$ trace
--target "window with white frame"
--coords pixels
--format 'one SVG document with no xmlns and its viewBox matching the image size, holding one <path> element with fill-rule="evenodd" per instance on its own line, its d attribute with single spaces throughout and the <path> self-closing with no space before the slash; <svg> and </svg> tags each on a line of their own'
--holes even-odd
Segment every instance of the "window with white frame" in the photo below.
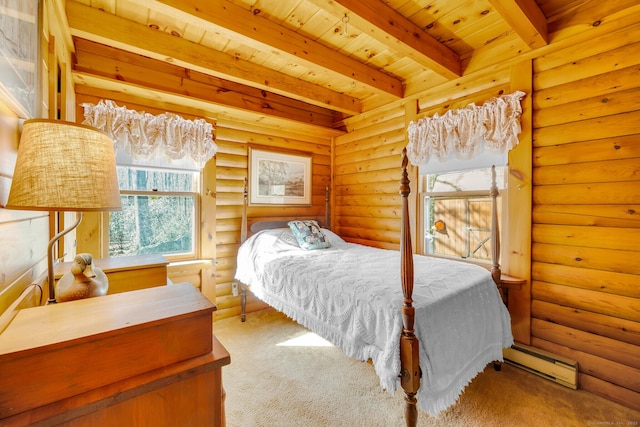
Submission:
<svg viewBox="0 0 640 427">
<path fill-rule="evenodd" d="M 492 200 L 490 196 L 491 180 L 491 168 L 479 168 L 464 171 L 435 173 L 424 175 L 422 179 L 421 206 L 420 205 L 423 233 L 422 252 L 426 254 L 470 260 L 476 262 L 491 262 L 491 232 Z M 503 219 L 502 206 L 506 204 L 506 166 L 496 167 L 496 181 L 499 192 L 497 199 L 498 218 Z"/>
<path fill-rule="evenodd" d="M 509 153 L 519 142 L 521 108 L 520 101 L 525 93 L 519 90 L 510 94 L 495 97 L 478 106 L 472 103 L 463 108 L 447 111 L 441 116 L 437 114 L 410 122 L 408 126 L 408 137 L 407 154 L 412 164 L 418 166 L 423 179 L 421 183 L 420 221 L 424 239 L 420 244 L 422 253 L 466 259 L 478 262 L 490 262 L 492 251 L 491 244 L 493 204 L 490 194 L 493 180 L 491 165 L 496 166 L 496 182 L 499 194 L 496 200 L 498 223 L 506 226 L 502 206 L 507 206 L 507 169 Z M 505 244 L 500 244 L 501 252 L 505 252 Z"/>
<path fill-rule="evenodd" d="M 200 256 L 199 234 L 200 214 L 200 172 L 205 165 L 217 153 L 212 124 L 203 119 L 188 120 L 169 112 L 157 115 L 128 109 L 124 106 L 118 106 L 113 100 L 102 100 L 97 104 L 83 104 L 85 119 L 83 123 L 97 128 L 108 134 L 114 141 L 119 184 L 123 211 L 111 213 L 103 226 L 103 252 L 110 257 L 145 254 L 162 254 L 171 260 L 195 258 Z"/>
<path fill-rule="evenodd" d="M 118 178 L 121 192 L 122 210 L 110 213 L 108 227 L 108 253 L 110 257 L 144 254 L 162 254 L 170 258 L 186 258 L 195 257 L 197 252 L 197 240 L 196 226 L 199 222 L 199 173 L 194 171 L 118 166 Z"/>
</svg>

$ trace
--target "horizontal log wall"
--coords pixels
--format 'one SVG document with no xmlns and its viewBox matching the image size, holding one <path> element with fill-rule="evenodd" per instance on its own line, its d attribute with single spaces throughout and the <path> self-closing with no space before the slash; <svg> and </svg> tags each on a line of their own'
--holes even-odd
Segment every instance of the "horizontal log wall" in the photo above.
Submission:
<svg viewBox="0 0 640 427">
<path fill-rule="evenodd" d="M 241 242 L 241 224 L 244 188 L 244 181 L 248 176 L 248 146 L 268 149 L 312 153 L 312 206 L 247 206 L 247 216 L 249 224 L 259 220 L 303 218 L 314 219 L 325 222 L 325 188 L 331 184 L 331 138 L 324 136 L 314 136 L 308 133 L 267 130 L 241 123 L 219 122 L 217 128 L 217 144 L 219 149 L 216 155 L 216 287 L 216 319 L 240 315 L 240 296 L 233 296 L 232 289 L 236 267 L 236 257 L 238 248 Z M 249 312 L 268 307 L 249 294 L 247 309 Z"/>
<path fill-rule="evenodd" d="M 597 43 L 588 42 L 570 47 L 534 60 L 534 113 L 532 265 L 532 345 L 579 361 L 579 387 L 640 410 L 640 263 L 640 108 L 640 42 L 640 25 L 600 38 Z"/>
<path fill-rule="evenodd" d="M 30 285 L 35 282 L 40 273 L 46 270 L 46 251 L 49 233 L 49 212 L 35 212 L 0 209 L 0 232 L 3 237 L 3 242 L 0 246 L 0 333 L 6 324 L 2 320 L 2 315 L 5 311 L 39 304 L 40 292 L 34 292 L 34 287 Z M 5 106 L 0 99 L 0 207 L 7 202 L 17 152 L 18 140 L 18 119 Z M 23 297 L 26 301 L 20 302 Z"/>
<path fill-rule="evenodd" d="M 363 115 L 347 123 L 349 133 L 336 138 L 334 150 L 334 227 L 336 232 L 348 241 L 376 247 L 398 249 L 400 234 L 401 203 L 399 189 L 401 153 L 406 144 L 405 107 L 397 104 L 394 108 L 380 111 L 373 115 Z"/>
</svg>

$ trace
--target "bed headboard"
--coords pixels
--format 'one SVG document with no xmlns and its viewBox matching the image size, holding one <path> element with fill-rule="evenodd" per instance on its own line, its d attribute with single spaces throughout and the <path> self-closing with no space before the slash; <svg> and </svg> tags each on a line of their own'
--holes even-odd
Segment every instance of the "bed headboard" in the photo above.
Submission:
<svg viewBox="0 0 640 427">
<path fill-rule="evenodd" d="M 285 220 L 273 220 L 257 221 L 251 224 L 249 228 L 252 235 L 260 231 L 267 229 L 285 228 L 289 228 L 288 222 L 292 219 L 287 219 Z M 321 221 L 318 221 L 319 225 L 324 226 Z M 305 218 L 293 218 L 296 219 L 307 219 Z"/>
<path fill-rule="evenodd" d="M 265 229 L 282 228 L 288 228 L 288 221 L 294 219 L 309 219 L 302 217 L 297 217 L 286 220 L 275 220 L 257 221 L 251 225 L 250 230 L 252 234 Z M 249 230 L 247 217 L 248 195 L 248 181 L 246 177 L 244 180 L 243 201 L 241 225 L 241 243 L 247 239 Z M 329 212 L 330 192 L 328 184 L 325 188 L 325 216 L 324 225 L 321 220 L 317 222 L 322 226 L 328 229 L 330 228 Z"/>
<path fill-rule="evenodd" d="M 268 221 L 258 221 L 251 224 L 250 229 L 251 233 L 254 234 L 260 231 L 267 229 L 288 228 L 288 220 L 272 220 Z"/>
</svg>

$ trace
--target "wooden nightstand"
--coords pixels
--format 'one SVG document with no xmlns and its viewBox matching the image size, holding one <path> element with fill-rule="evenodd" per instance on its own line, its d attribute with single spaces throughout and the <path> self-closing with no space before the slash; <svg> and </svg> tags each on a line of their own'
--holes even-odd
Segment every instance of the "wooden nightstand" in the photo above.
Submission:
<svg viewBox="0 0 640 427">
<path fill-rule="evenodd" d="M 502 291 L 503 301 L 508 307 L 508 296 L 509 290 L 520 290 L 525 283 L 526 283 L 526 279 L 518 278 L 502 274 L 500 278 L 500 286 Z"/>
</svg>

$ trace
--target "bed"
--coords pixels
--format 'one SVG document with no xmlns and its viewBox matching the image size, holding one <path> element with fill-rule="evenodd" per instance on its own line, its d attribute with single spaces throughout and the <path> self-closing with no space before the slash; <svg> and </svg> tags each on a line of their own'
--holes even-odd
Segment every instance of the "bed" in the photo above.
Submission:
<svg viewBox="0 0 640 427">
<path fill-rule="evenodd" d="M 405 418 L 408 426 L 417 425 L 417 407 L 432 415 L 436 415 L 456 402 L 464 387 L 491 362 L 502 361 L 502 349 L 513 344 L 509 314 L 502 300 L 498 285 L 500 273 L 496 250 L 492 272 L 473 264 L 412 254 L 408 222 L 408 205 L 409 185 L 406 154 L 403 153 L 400 191 L 403 203 L 401 251 L 380 249 L 347 242 L 326 228 L 321 230 L 328 247 L 312 250 L 303 249 L 286 224 L 274 222 L 266 229 L 255 232 L 241 246 L 238 252 L 236 279 L 248 286 L 255 296 L 336 345 L 348 355 L 363 361 L 371 360 L 383 388 L 393 393 L 400 385 L 406 393 Z M 492 236 L 497 237 L 497 226 Z"/>
</svg>

